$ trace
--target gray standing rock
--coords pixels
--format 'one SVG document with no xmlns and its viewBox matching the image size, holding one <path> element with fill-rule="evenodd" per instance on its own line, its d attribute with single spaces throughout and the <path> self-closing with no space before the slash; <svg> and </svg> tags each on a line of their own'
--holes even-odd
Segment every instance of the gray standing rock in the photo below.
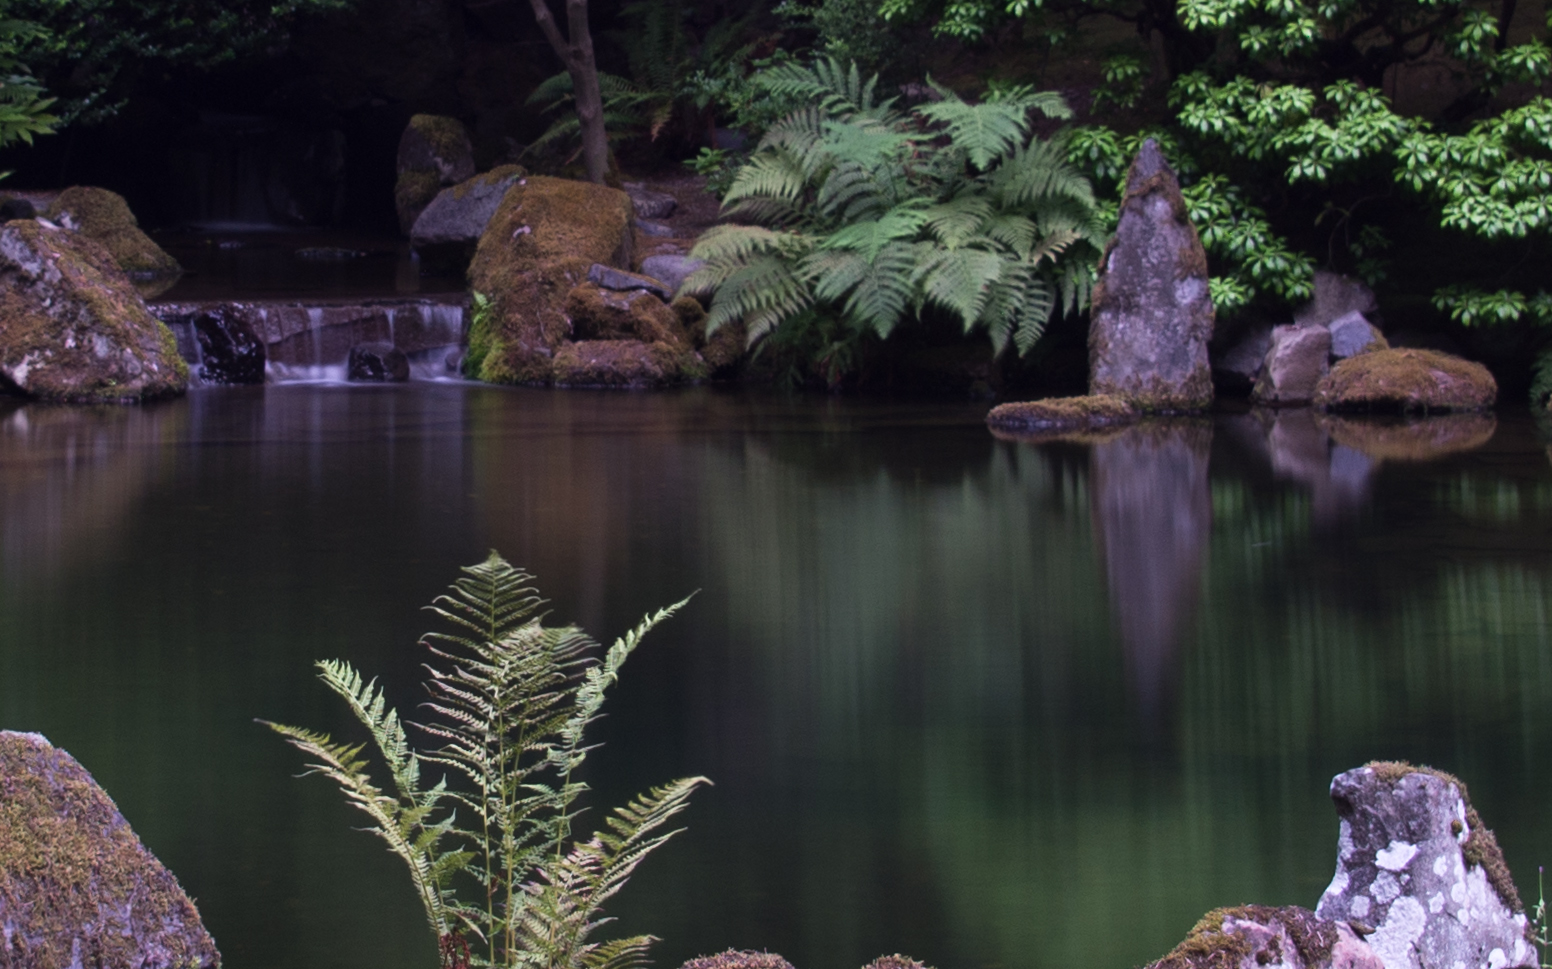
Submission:
<svg viewBox="0 0 1552 969">
<path fill-rule="evenodd" d="M 1293 314 L 1295 323 L 1327 325 L 1349 313 L 1356 312 L 1372 319 L 1377 318 L 1378 304 L 1374 293 L 1361 281 L 1327 270 L 1317 270 L 1314 274 L 1313 284 L 1314 294 L 1311 300 Z"/>
<path fill-rule="evenodd" d="M 503 166 L 440 191 L 415 220 L 410 231 L 411 244 L 417 247 L 454 244 L 477 244 L 508 190 L 522 179 L 524 170 L 517 166 Z"/>
<path fill-rule="evenodd" d="M 84 235 L 37 221 L 18 220 L 0 225 L 0 389 L 48 400 L 75 402 L 131 402 L 179 394 L 187 389 L 188 371 L 172 333 L 150 312 L 110 252 Z"/>
<path fill-rule="evenodd" d="M 1092 301 L 1090 338 L 1090 394 L 1123 397 L 1145 411 L 1195 411 L 1209 406 L 1213 392 L 1207 346 L 1215 322 L 1205 252 L 1191 222 L 1175 176 L 1155 141 L 1148 139 L 1131 165 L 1117 231 L 1102 259 Z"/>
<path fill-rule="evenodd" d="M 1368 351 L 1388 349 L 1389 345 L 1382 333 L 1359 311 L 1351 311 L 1326 324 L 1331 336 L 1331 356 L 1337 359 L 1345 359 Z"/>
<path fill-rule="evenodd" d="M 1318 384 L 1328 373 L 1332 339 L 1330 331 L 1321 325 L 1292 325 L 1272 328 L 1271 343 L 1252 394 L 1252 402 L 1272 406 L 1306 405 L 1314 398 Z"/>
<path fill-rule="evenodd" d="M 1387 969 L 1499 969 L 1537 966 L 1537 954 L 1528 939 L 1527 920 L 1497 842 L 1470 804 L 1464 784 L 1448 774 L 1403 763 L 1374 763 L 1337 775 L 1330 790 L 1340 818 L 1339 853 L 1336 873 L 1316 908 L 1321 918 L 1347 921 L 1373 930 L 1366 939 Z"/>
<path fill-rule="evenodd" d="M 0 731 L 0 940 L 0 966 L 28 969 L 53 966 L 135 967 L 142 969 L 205 969 L 219 965 L 220 956 L 195 907 L 172 875 L 142 844 L 108 796 L 75 759 L 38 734 Z"/>
</svg>

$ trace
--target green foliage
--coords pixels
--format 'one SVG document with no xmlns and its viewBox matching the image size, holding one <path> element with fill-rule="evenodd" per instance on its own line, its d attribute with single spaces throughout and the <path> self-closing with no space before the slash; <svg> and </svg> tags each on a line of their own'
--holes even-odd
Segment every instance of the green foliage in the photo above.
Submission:
<svg viewBox="0 0 1552 969">
<path fill-rule="evenodd" d="M 695 157 L 686 160 L 683 164 L 695 173 L 706 177 L 706 191 L 720 197 L 730 189 L 741 160 L 735 160 L 735 153 L 725 149 L 703 147 Z"/>
<path fill-rule="evenodd" d="M 301 728 L 267 724 L 312 758 L 311 769 L 335 781 L 351 803 L 372 818 L 372 830 L 406 864 L 432 929 L 441 941 L 446 964 L 462 931 L 471 932 L 486 944 L 477 964 L 538 969 L 621 969 L 642 964 L 651 936 L 590 942 L 604 903 L 621 889 L 642 859 L 677 832 L 661 830 L 705 778 L 684 778 L 654 789 L 607 816 L 605 828 L 584 839 L 571 834 L 579 798 L 588 788 L 573 777 L 591 749 L 583 739 L 626 660 L 648 631 L 683 606 L 683 601 L 649 616 L 607 650 L 601 662 L 591 656 L 595 643 L 575 627 L 546 628 L 531 577 L 492 553 L 483 564 L 471 567 L 430 608 L 451 630 L 428 634 L 423 641 L 430 651 L 427 709 L 437 718 L 420 727 L 440 746 L 416 751 L 379 688 L 341 660 L 319 662 L 320 679 L 347 702 L 386 765 L 395 790 L 390 794 L 371 783 L 361 744 L 349 745 Z M 459 781 L 424 787 L 420 772 L 428 764 L 445 768 Z M 451 879 L 470 875 L 479 892 L 473 903 L 458 898 Z M 469 819 L 459 823 L 454 807 L 464 808 Z"/>
<path fill-rule="evenodd" d="M 857 66 L 823 58 L 810 65 L 784 64 L 762 74 L 759 82 L 774 93 L 809 103 L 770 128 L 723 200 L 730 221 L 704 235 L 692 254 L 708 263 L 686 283 L 691 291 L 712 295 L 707 330 L 742 319 L 752 343 L 809 312 L 837 316 L 851 333 L 887 337 L 899 323 L 930 310 L 956 318 L 965 331 L 984 330 L 1000 353 L 1010 342 L 1022 353 L 1031 348 L 1053 316 L 1085 307 L 1100 239 L 1090 185 L 1067 161 L 1064 139 L 1040 140 L 1031 134 L 1030 113 L 1065 117 L 1066 106 L 1055 96 L 1019 88 L 974 105 L 939 87 L 944 100 L 906 114 L 877 96 L 877 76 L 864 80 Z"/>
<path fill-rule="evenodd" d="M 129 84 L 145 70 L 181 65 L 204 69 L 256 52 L 274 52 L 298 16 L 347 9 L 354 0 L 7 0 L 10 14 L 39 28 L 20 48 L 19 57 L 61 97 L 61 118 L 65 122 L 102 120 L 121 108 Z"/>
<path fill-rule="evenodd" d="M 567 70 L 546 78 L 528 97 L 526 105 L 539 107 L 542 112 L 556 114 L 557 118 L 543 134 L 526 148 L 525 154 L 532 156 L 558 150 L 565 154 L 565 164 L 574 161 L 582 152 L 580 120 L 575 112 L 573 79 Z M 598 76 L 604 111 L 604 123 L 608 138 L 612 142 L 659 130 L 664 120 L 655 94 L 641 91 L 628 79 L 599 71 Z"/>
<path fill-rule="evenodd" d="M 878 69 L 899 54 L 899 40 L 879 10 L 876 0 L 818 0 L 809 4 L 797 0 L 785 0 L 774 9 L 777 14 L 793 22 L 811 27 L 816 33 L 815 52 L 842 61 L 854 61 L 866 70 Z"/>
</svg>

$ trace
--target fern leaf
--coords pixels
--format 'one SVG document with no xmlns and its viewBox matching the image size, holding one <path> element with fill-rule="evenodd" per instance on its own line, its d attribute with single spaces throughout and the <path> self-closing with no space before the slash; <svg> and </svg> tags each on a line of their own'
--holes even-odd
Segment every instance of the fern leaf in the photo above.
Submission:
<svg viewBox="0 0 1552 969">
<path fill-rule="evenodd" d="M 946 97 L 941 101 L 916 108 L 916 113 L 946 127 L 948 135 L 956 147 L 966 152 L 971 164 L 984 171 L 989 169 L 993 161 L 1009 153 L 1024 141 L 1028 133 L 1028 106 L 1017 102 L 984 102 L 972 105 L 954 97 Z"/>
<path fill-rule="evenodd" d="M 925 210 L 925 223 L 930 234 L 945 248 L 952 249 L 961 247 L 977 236 L 995 211 L 990 201 L 982 197 L 966 196 L 933 206 Z"/>
<path fill-rule="evenodd" d="M 913 297 L 912 277 L 918 253 L 916 245 L 895 241 L 884 244 L 872 260 L 860 253 L 841 250 L 821 250 L 803 261 L 802 272 L 814 280 L 814 293 L 820 299 L 829 302 L 843 302 L 846 313 L 856 324 L 873 330 L 885 338 L 905 315 Z"/>
<path fill-rule="evenodd" d="M 1003 260 L 994 253 L 972 248 L 941 250 L 924 260 L 917 272 L 925 299 L 959 316 L 967 332 L 979 321 L 993 284 L 1001 275 Z"/>
<path fill-rule="evenodd" d="M 876 220 L 858 222 L 845 226 L 825 239 L 820 245 L 820 249 L 848 249 L 860 252 L 870 262 L 874 260 L 885 245 L 896 240 L 915 238 L 927 218 L 920 205 L 914 202 L 894 208 Z"/>
</svg>

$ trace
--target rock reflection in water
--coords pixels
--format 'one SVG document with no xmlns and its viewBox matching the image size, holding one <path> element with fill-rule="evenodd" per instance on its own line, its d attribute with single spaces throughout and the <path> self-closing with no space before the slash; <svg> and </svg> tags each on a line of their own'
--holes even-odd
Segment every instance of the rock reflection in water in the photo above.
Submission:
<svg viewBox="0 0 1552 969">
<path fill-rule="evenodd" d="M 1225 427 L 1228 434 L 1242 449 L 1269 466 L 1277 479 L 1292 481 L 1310 490 L 1312 522 L 1322 527 L 1335 523 L 1359 508 L 1367 499 L 1372 476 L 1379 463 L 1361 450 L 1342 443 L 1334 443 L 1310 408 L 1274 409 L 1258 408 L 1250 413 L 1226 419 Z"/>
<path fill-rule="evenodd" d="M 1092 446 L 1090 487 L 1096 542 L 1102 554 L 1110 598 L 1127 658 L 1129 676 L 1143 722 L 1157 722 L 1169 699 L 1179 639 L 1199 600 L 1205 549 L 1211 532 L 1212 509 L 1207 473 L 1213 426 L 1203 419 L 1145 423 L 1097 440 Z"/>
</svg>

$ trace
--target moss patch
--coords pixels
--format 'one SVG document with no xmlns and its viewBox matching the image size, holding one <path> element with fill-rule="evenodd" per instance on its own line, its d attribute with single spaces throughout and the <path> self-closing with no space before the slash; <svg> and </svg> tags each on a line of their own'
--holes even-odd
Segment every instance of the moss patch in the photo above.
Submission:
<svg viewBox="0 0 1552 969">
<path fill-rule="evenodd" d="M 76 186 L 63 190 L 48 208 L 46 215 L 50 220 L 75 229 L 97 242 L 109 251 L 121 269 L 132 275 L 149 277 L 181 274 L 181 266 L 141 230 L 135 217 L 122 197 L 108 190 L 94 187 Z"/>
<path fill-rule="evenodd" d="M 1077 397 L 1055 398 L 1003 404 L 993 408 L 986 417 L 987 424 L 1009 430 L 1066 431 L 1118 425 L 1135 421 L 1140 415 L 1137 409 L 1122 398 L 1104 395 L 1090 395 Z"/>
<path fill-rule="evenodd" d="M 465 126 L 457 118 L 427 114 L 415 114 L 411 118 L 407 126 L 419 136 L 434 155 L 449 158 L 469 151 L 469 138 Z"/>
<path fill-rule="evenodd" d="M 83 965 L 134 966 L 153 958 L 159 964 L 204 968 L 219 964 L 219 956 L 194 907 L 173 876 L 142 845 L 109 798 L 74 759 L 35 734 L 0 732 L 0 909 L 6 913 L 13 959 L 37 969 L 63 969 L 71 964 L 78 945 Z"/>
<path fill-rule="evenodd" d="M 1418 773 L 1429 775 L 1457 788 L 1465 805 L 1466 821 L 1469 832 L 1466 842 L 1461 847 L 1467 864 L 1482 867 L 1489 881 L 1507 907 L 1513 912 L 1522 913 L 1524 908 L 1501 850 L 1492 831 L 1486 827 L 1471 802 L 1466 784 L 1454 775 L 1426 766 L 1415 766 L 1405 761 L 1374 761 L 1365 765 L 1383 783 L 1393 786 L 1411 774 Z"/>
<path fill-rule="evenodd" d="M 1491 407 L 1496 400 L 1497 385 L 1490 372 L 1480 364 L 1438 351 L 1421 349 L 1388 349 L 1368 352 L 1340 361 L 1320 383 L 1316 391 L 1315 406 L 1327 411 L 1389 411 L 1393 412 L 1482 410 Z"/>
<path fill-rule="evenodd" d="M 1252 922 L 1270 927 L 1280 925 L 1285 929 L 1306 965 L 1316 965 L 1328 955 L 1338 940 L 1335 926 L 1306 909 L 1295 907 L 1279 908 L 1255 904 L 1215 909 L 1203 916 L 1182 941 L 1169 953 L 1151 965 L 1150 969 L 1237 969 L 1243 960 L 1253 954 L 1253 942 L 1244 934 L 1225 930 L 1224 923 L 1231 919 Z"/>
<path fill-rule="evenodd" d="M 452 189 L 455 198 L 461 199 L 474 187 L 478 185 L 488 185 L 493 186 L 505 182 L 520 179 L 526 175 L 527 171 L 522 165 L 509 164 L 494 168 L 456 185 Z"/>
<path fill-rule="evenodd" d="M 395 184 L 395 206 L 402 231 L 407 233 L 418 217 L 436 196 L 441 188 L 440 179 L 435 172 L 406 171 L 399 174 Z"/>
</svg>

